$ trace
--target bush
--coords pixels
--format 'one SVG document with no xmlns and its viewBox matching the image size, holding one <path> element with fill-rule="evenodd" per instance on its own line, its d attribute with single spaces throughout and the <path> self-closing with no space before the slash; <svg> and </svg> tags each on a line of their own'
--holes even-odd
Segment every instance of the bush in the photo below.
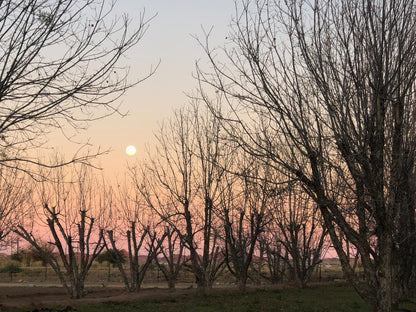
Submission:
<svg viewBox="0 0 416 312">
<path fill-rule="evenodd" d="M 0 273 L 9 273 L 10 275 L 10 281 L 13 281 L 13 274 L 15 273 L 19 273 L 23 271 L 23 269 L 18 264 L 14 263 L 10 263 L 8 264 L 2 268 L 0 268 Z"/>
</svg>

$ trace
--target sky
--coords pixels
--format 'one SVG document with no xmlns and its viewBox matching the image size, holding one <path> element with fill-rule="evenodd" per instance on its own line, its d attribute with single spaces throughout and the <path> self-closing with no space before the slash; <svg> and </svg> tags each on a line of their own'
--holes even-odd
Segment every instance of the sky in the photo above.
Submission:
<svg viewBox="0 0 416 312">
<path fill-rule="evenodd" d="M 127 53 L 125 62 L 131 67 L 130 71 L 133 78 L 140 78 L 147 74 L 151 66 L 160 64 L 155 74 L 147 80 L 129 90 L 121 101 L 121 110 L 129 113 L 125 118 L 116 115 L 95 122 L 85 131 L 78 133 L 84 142 L 87 138 L 93 147 L 112 150 L 108 155 L 100 157 L 97 162 L 104 170 L 104 173 L 119 176 L 123 174 L 127 164 L 133 164 L 136 160 L 144 157 L 146 145 L 152 144 L 153 136 L 163 119 L 169 117 L 174 109 L 186 105 L 189 101 L 186 95 L 193 91 L 197 85 L 193 76 L 196 60 L 204 58 L 204 53 L 194 36 L 203 37 L 202 26 L 205 30 L 213 27 L 211 41 L 213 46 L 223 45 L 234 10 L 234 0 L 118 0 L 115 14 L 127 13 L 132 20 L 132 26 L 136 25 L 141 12 L 145 9 L 145 16 L 149 18 L 155 15 L 151 22 L 148 30 L 141 42 L 132 50 Z M 136 156 L 127 156 L 124 149 L 129 145 L 134 145 L 137 150 Z M 64 140 L 62 150 L 67 151 Z"/>
</svg>

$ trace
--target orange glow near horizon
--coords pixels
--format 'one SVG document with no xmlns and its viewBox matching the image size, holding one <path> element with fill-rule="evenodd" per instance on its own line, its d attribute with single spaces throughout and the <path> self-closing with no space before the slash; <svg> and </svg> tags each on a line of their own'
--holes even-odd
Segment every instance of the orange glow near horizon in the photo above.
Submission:
<svg viewBox="0 0 416 312">
<path fill-rule="evenodd" d="M 131 19 L 131 27 L 135 27 L 135 21 L 145 7 L 145 16 L 149 18 L 156 15 L 151 21 L 148 31 L 138 45 L 126 53 L 125 58 L 121 60 L 121 66 L 130 66 L 129 75 L 131 82 L 147 76 L 151 67 L 159 65 L 155 74 L 128 91 L 114 106 L 119 107 L 120 113 L 91 122 L 86 130 L 66 129 L 64 136 L 60 130 L 52 130 L 48 144 L 52 151 L 40 151 L 50 154 L 57 150 L 70 158 L 84 145 L 80 152 L 109 151 L 109 153 L 98 157 L 93 164 L 103 169 L 104 173 L 110 177 L 123 176 L 127 167 L 137 160 L 145 158 L 147 146 L 154 143 L 154 135 L 163 119 L 172 115 L 172 110 L 187 104 L 189 100 L 186 93 L 191 93 L 197 84 L 192 75 L 195 70 L 195 61 L 204 57 L 204 52 L 193 36 L 204 37 L 201 27 L 208 30 L 212 27 L 211 39 L 213 44 L 218 45 L 223 43 L 227 35 L 229 23 L 234 12 L 234 1 L 215 0 L 207 2 L 196 1 L 176 2 L 168 2 L 160 0 L 141 0 L 139 1 L 121 1 L 116 4 L 114 14 L 127 13 Z M 136 147 L 137 153 L 133 156 L 126 155 L 125 148 L 128 144 Z M 79 144 L 69 142 L 68 137 Z"/>
</svg>

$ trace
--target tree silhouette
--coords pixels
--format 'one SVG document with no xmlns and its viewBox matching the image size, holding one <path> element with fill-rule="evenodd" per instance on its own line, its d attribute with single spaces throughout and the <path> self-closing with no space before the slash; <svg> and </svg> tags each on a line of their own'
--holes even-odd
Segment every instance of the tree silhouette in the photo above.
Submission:
<svg viewBox="0 0 416 312">
<path fill-rule="evenodd" d="M 120 264 L 124 264 L 126 262 L 126 258 L 122 251 L 114 249 L 108 249 L 97 256 L 97 260 L 99 263 L 106 262 L 108 263 L 108 270 L 107 281 L 110 282 L 111 274 L 111 266 L 115 267 Z"/>
<path fill-rule="evenodd" d="M 17 168 L 33 175 L 36 174 L 27 165 L 41 165 L 45 167 L 51 167 L 77 161 L 87 161 L 91 157 L 103 153 L 83 154 L 78 153 L 71 158 L 58 164 L 47 163 L 36 158 L 30 151 L 44 146 L 47 141 L 46 134 L 55 129 L 63 131 L 72 127 L 78 130 L 87 127 L 89 122 L 120 111 L 115 101 L 127 90 L 152 74 L 153 69 L 141 79 L 128 82 L 128 68 L 121 63 L 121 58 L 141 40 L 147 29 L 149 21 L 141 14 L 135 29 L 130 29 L 131 22 L 125 14 L 120 18 L 110 16 L 116 3 L 99 0 L 18 0 L 18 1 L 0 1 L 0 43 L 2 47 L 0 58 L 0 165 Z"/>
<path fill-rule="evenodd" d="M 221 112 L 212 104 L 210 109 L 221 120 L 233 143 L 260 159 L 267 161 L 290 178 L 300 182 L 303 189 L 317 204 L 334 247 L 341 262 L 345 276 L 375 311 L 389 311 L 414 293 L 416 282 L 415 204 L 416 200 L 416 131 L 415 126 L 416 30 L 415 1 L 349 0 L 288 1 L 254 0 L 241 2 L 237 7 L 227 44 L 222 48 L 215 49 L 209 46 L 209 34 L 201 43 L 209 60 L 210 69 L 198 68 L 201 96 L 207 97 L 212 87 L 222 99 L 223 106 Z M 349 258 L 351 245 L 357 251 L 364 269 L 365 281 L 359 279 Z"/>
</svg>

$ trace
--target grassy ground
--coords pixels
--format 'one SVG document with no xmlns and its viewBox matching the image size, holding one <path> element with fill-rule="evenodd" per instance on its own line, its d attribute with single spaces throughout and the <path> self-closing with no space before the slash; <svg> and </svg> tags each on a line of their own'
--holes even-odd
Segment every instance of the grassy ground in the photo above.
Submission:
<svg viewBox="0 0 416 312">
<path fill-rule="evenodd" d="M 306 311 L 369 311 L 364 303 L 349 286 L 341 285 L 313 286 L 302 290 L 292 289 L 254 290 L 244 294 L 228 290 L 220 291 L 215 289 L 211 295 L 195 295 L 194 290 L 176 297 L 174 293 L 172 295 L 158 299 L 142 299 L 139 301 L 115 303 L 105 303 L 90 305 L 83 304 L 64 309 L 64 311 L 91 312 L 108 312 L 116 311 L 125 312 L 130 311 L 153 312 L 159 312 L 192 311 L 199 312 L 222 311 L 237 311 L 241 312 L 258 311 Z M 63 311 L 63 308 L 51 308 L 49 309 L 43 309 L 40 311 Z M 21 308 L 15 311 L 21 312 L 34 310 Z"/>
<path fill-rule="evenodd" d="M 350 286 L 342 284 L 334 284 L 309 287 L 301 290 L 292 288 L 282 289 L 263 289 L 251 290 L 246 293 L 240 293 L 233 289 L 214 289 L 210 295 L 197 295 L 195 289 L 184 292 L 177 293 L 173 290 L 169 295 L 158 298 L 154 297 L 132 301 L 99 303 L 95 304 L 77 304 L 65 307 L 45 307 L 38 309 L 29 308 L 9 309 L 4 311 L 13 312 L 42 311 L 47 312 L 69 312 L 73 311 L 82 312 L 111 312 L 115 311 L 124 312 L 136 311 L 147 312 L 174 312 L 178 311 L 203 312 L 225 311 L 230 312 L 278 311 L 293 312 L 297 311 L 310 312 L 326 311 L 330 312 L 369 311 L 368 307 Z M 416 302 L 410 301 L 401 305 L 401 311 L 416 311 Z"/>
</svg>

